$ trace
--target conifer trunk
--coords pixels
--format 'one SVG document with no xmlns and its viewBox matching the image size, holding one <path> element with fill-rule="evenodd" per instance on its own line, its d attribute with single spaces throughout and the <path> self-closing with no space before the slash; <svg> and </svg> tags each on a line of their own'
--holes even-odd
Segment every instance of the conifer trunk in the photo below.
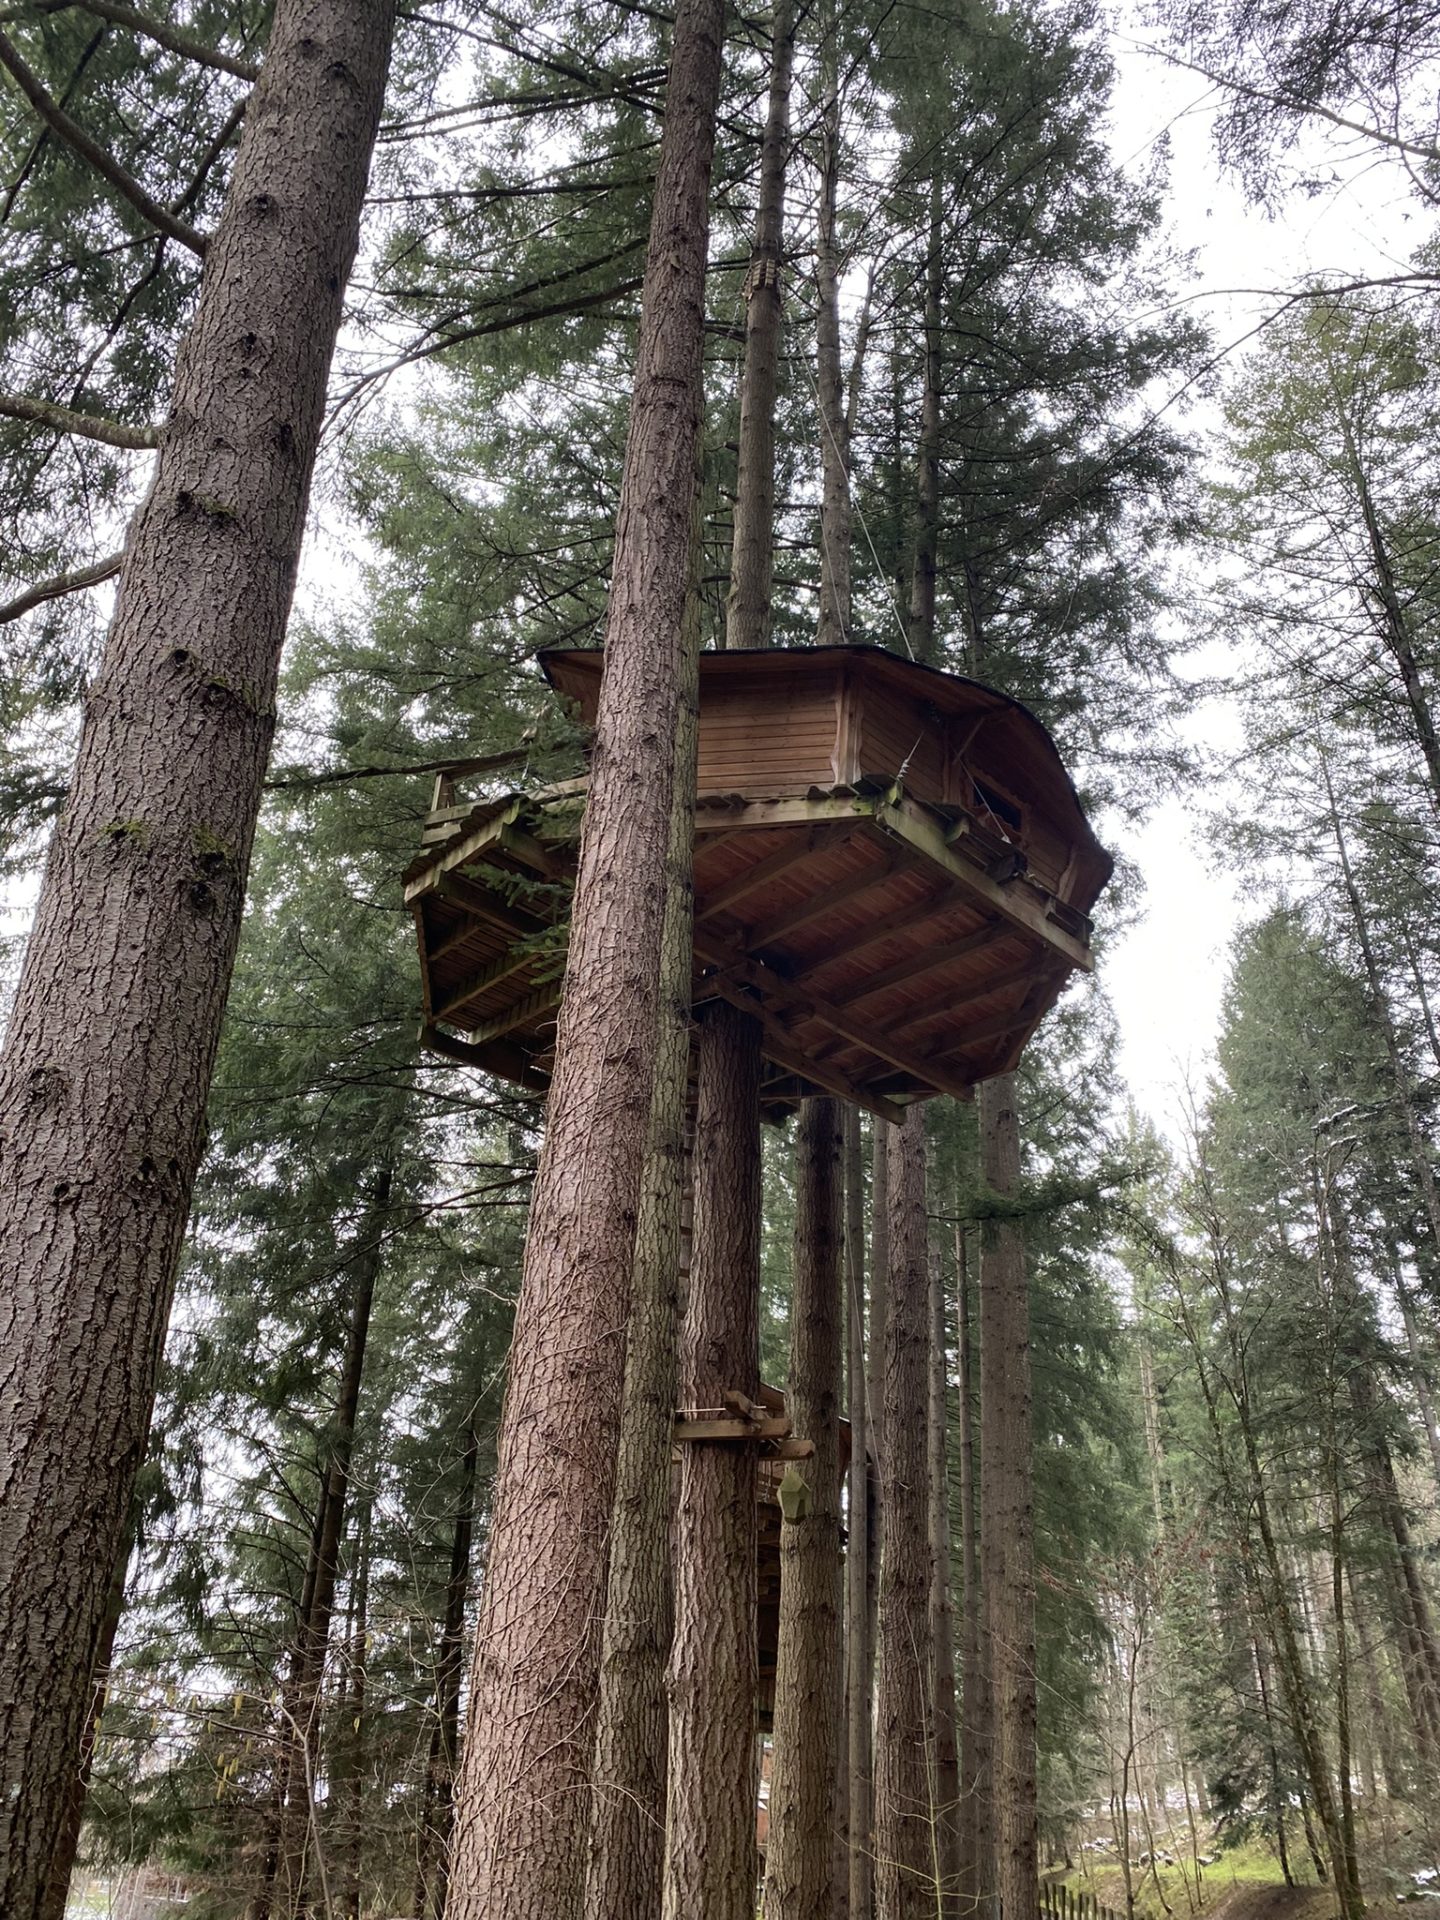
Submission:
<svg viewBox="0 0 1440 1920">
<path fill-rule="evenodd" d="M 664 1920 L 753 1920 L 756 1888 L 756 1697 L 757 1683 L 756 1447 L 753 1441 L 703 1440 L 683 1443 L 674 1539 L 675 1618 L 669 1680 L 670 1724 Z M 690 1287 L 681 1334 L 680 1406 L 713 1413 L 724 1407 L 723 1394 L 737 1391 L 753 1401 L 758 1391 L 758 1301 L 761 1183 L 759 1125 L 760 1029 L 753 1017 L 723 1001 L 707 1006 L 700 1022 L 695 1150 L 694 1235 Z"/>
<path fill-rule="evenodd" d="M 1023 1232 L 1012 1219 L 988 1223 L 981 1249 L 982 1577 L 986 1593 L 994 1724 L 993 1797 L 995 1812 L 996 1891 L 1003 1920 L 1038 1920 L 1038 1843 L 1031 1404 L 1028 1290 Z M 989 1188 L 1000 1195 L 1012 1192 L 1020 1175 L 1020 1149 L 1013 1074 L 983 1082 L 980 1093 L 983 1170 Z"/>
<path fill-rule="evenodd" d="M 457 1920 L 553 1920 L 576 1911 L 583 1899 L 608 1538 L 623 1380 L 624 1338 L 660 1017 L 659 987 L 683 643 L 690 586 L 695 464 L 702 411 L 701 374 L 709 191 L 723 30 L 722 0 L 683 0 L 677 9 L 611 584 L 604 667 L 544 1148 L 534 1187 L 510 1363 L 470 1713 L 457 1802 L 451 1909 Z"/>
<path fill-rule="evenodd" d="M 959 1891 L 962 1912 L 974 1912 L 993 1883 L 993 1835 L 989 1821 L 990 1698 L 983 1656 L 984 1643 L 983 1596 L 979 1568 L 980 1551 L 979 1516 L 974 1449 L 974 1404 L 975 1374 L 971 1332 L 969 1253 L 964 1225 L 957 1224 L 955 1237 L 957 1276 L 957 1358 L 962 1594 L 962 1653 L 959 1857 Z"/>
<path fill-rule="evenodd" d="M 923 662 L 933 661 L 935 646 L 937 551 L 939 533 L 943 275 L 941 183 L 937 172 L 931 179 L 923 326 L 924 350 L 920 429 L 917 456 L 914 547 L 909 610 L 909 638 L 914 657 Z"/>
<path fill-rule="evenodd" d="M 796 1140 L 796 1202 L 788 1405 L 794 1434 L 814 1444 L 814 1456 L 796 1469 L 809 1488 L 809 1511 L 781 1528 L 781 1588 L 765 1905 L 767 1920 L 833 1920 L 835 1787 L 840 1755 L 841 1603 L 839 1428 L 843 1227 L 840 1108 L 836 1100 L 816 1098 L 802 1104 Z"/>
<path fill-rule="evenodd" d="M 869 1598 L 869 1646 L 873 1673 L 878 1656 L 878 1603 L 882 1545 L 886 1330 L 888 1317 L 889 1249 L 890 1245 L 889 1162 L 892 1128 L 877 1120 L 872 1129 L 871 1170 L 872 1217 L 868 1331 L 869 1338 L 867 1400 L 870 1422 L 870 1457 L 867 1512 L 869 1551 L 867 1566 Z"/>
<path fill-rule="evenodd" d="M 836 232 L 842 126 L 839 81 L 838 24 L 833 0 L 822 8 L 820 31 L 820 152 L 815 266 L 816 278 L 816 358 L 822 477 L 820 516 L 820 603 L 817 644 L 841 644 L 849 638 L 851 623 L 851 563 L 850 430 L 842 370 L 839 295 L 842 266 Z"/>
<path fill-rule="evenodd" d="M 949 1459 L 946 1393 L 947 1318 L 943 1266 L 938 1245 L 932 1245 L 928 1257 L 928 1293 L 929 1327 L 927 1444 L 930 1505 L 929 1528 L 930 1565 L 929 1622 L 933 1724 L 933 1766 L 936 1799 L 937 1847 L 940 1875 L 935 1911 L 940 1917 L 957 1914 L 960 1883 L 960 1792 L 957 1736 L 949 1504 Z"/>
<path fill-rule="evenodd" d="M 737 490 L 734 512 L 730 590 L 727 603 L 725 645 L 731 649 L 761 647 L 769 642 L 773 575 L 775 410 L 783 313 L 782 274 L 784 202 L 794 44 L 794 0 L 775 0 L 771 21 L 772 55 L 766 123 L 762 143 L 757 223 L 745 285 L 746 311 L 744 366 L 742 371 Z"/>
<path fill-rule="evenodd" d="M 918 1104 L 909 1109 L 888 1143 L 889 1280 L 885 1343 L 885 1449 L 882 1459 L 882 1552 L 878 1630 L 874 1808 L 876 1910 L 882 1920 L 919 1920 L 936 1912 L 936 1822 L 929 1747 L 929 1506 L 926 1439 L 928 1303 L 924 1113 Z"/>
<path fill-rule="evenodd" d="M 691 1024 L 691 939 L 693 920 L 693 816 L 690 808 L 698 727 L 698 654 L 693 645 L 687 650 L 684 697 L 677 739 L 661 968 L 661 1026 L 636 1243 L 600 1674 L 585 1920 L 623 1920 L 660 1909 L 664 1859 L 667 1738 L 666 1678 L 672 1623 L 671 1541 L 673 1417 L 677 1394 L 677 1324 L 681 1289 L 689 1276 L 684 1234 L 687 1087 Z M 698 585 L 690 600 L 690 620 L 698 621 Z"/>
<path fill-rule="evenodd" d="M 469 1594 L 479 1439 L 472 1419 L 466 1433 L 446 1588 L 443 1621 L 435 1675 L 436 1717 L 430 1746 L 418 1847 L 415 1911 L 418 1920 L 442 1920 L 446 1904 L 455 1779 L 459 1748 L 459 1703 L 463 1666 L 465 1609 Z"/>
<path fill-rule="evenodd" d="M 873 1889 L 873 1837 L 871 1831 L 871 1725 L 873 1686 L 873 1648 L 869 1628 L 869 1429 L 865 1364 L 866 1352 L 863 1167 L 859 1115 L 854 1106 L 847 1106 L 844 1119 L 845 1249 L 848 1320 L 847 1385 L 851 1441 L 846 1578 L 847 1715 L 849 1819 L 848 1920 L 871 1920 Z"/>
<path fill-rule="evenodd" d="M 52 1870 L 80 1745 L 108 1590 L 146 1437 L 173 1282 L 203 1135 L 204 1110 L 234 953 L 326 386 L 383 97 L 394 11 L 391 0 L 280 0 L 220 223 L 210 241 L 196 312 L 177 358 L 174 393 L 151 488 L 131 527 L 111 629 L 87 706 L 67 807 L 58 824 L 0 1067 L 0 1310 L 0 1908 L 10 1920 L 34 1920 Z"/>
</svg>

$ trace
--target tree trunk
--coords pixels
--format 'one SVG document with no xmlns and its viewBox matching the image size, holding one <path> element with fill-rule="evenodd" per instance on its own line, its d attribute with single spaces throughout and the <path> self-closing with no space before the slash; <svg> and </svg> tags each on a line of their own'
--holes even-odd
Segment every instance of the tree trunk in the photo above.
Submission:
<svg viewBox="0 0 1440 1920">
<path fill-rule="evenodd" d="M 941 184 L 938 172 L 931 179 L 928 250 L 925 268 L 924 338 L 924 371 L 917 463 L 914 545 L 909 612 L 909 640 L 914 657 L 924 663 L 933 660 L 935 648 L 937 549 L 939 532 L 943 273 Z"/>
<path fill-rule="evenodd" d="M 372 1510 L 368 1498 L 359 1519 L 356 1538 L 356 1562 L 352 1575 L 352 1614 L 348 1639 L 344 1710 L 338 1719 L 338 1752 L 331 1764 L 338 1830 L 336 1836 L 342 1865 L 340 1909 L 346 1920 L 361 1920 L 364 1855 L 363 1783 L 365 1766 L 366 1702 L 368 1667 L 368 1607 Z M 321 1903 L 328 1920 L 333 1905 L 327 1896 Z"/>
<path fill-rule="evenodd" d="M 865 1321 L 864 1200 L 859 1110 L 847 1105 L 844 1120 L 845 1248 L 848 1313 L 848 1394 L 851 1443 L 846 1578 L 846 1613 L 849 1809 L 848 1920 L 871 1920 L 873 1889 L 873 1843 L 871 1829 L 871 1724 L 873 1685 L 873 1648 L 869 1628 L 869 1480 Z"/>
<path fill-rule="evenodd" d="M 794 0 L 775 0 L 771 22 L 772 56 L 766 124 L 762 142 L 757 225 L 745 283 L 746 325 L 730 587 L 726 612 L 725 646 L 732 649 L 762 647 L 769 643 L 773 575 L 775 410 L 783 310 L 781 286 L 784 202 L 794 44 Z"/>
<path fill-rule="evenodd" d="M 1003 1920 L 1038 1920 L 1038 1844 L 1031 1405 L 1028 1287 L 1023 1233 L 1012 1220 L 987 1225 L 981 1251 L 982 1579 L 986 1588 L 995 1735 L 993 1793 L 996 1815 L 996 1888 Z M 983 1165 L 987 1185 L 1000 1195 L 1012 1191 L 1020 1174 L 1020 1146 L 1013 1074 L 983 1083 L 980 1094 Z"/>
<path fill-rule="evenodd" d="M 935 1805 L 930 1763 L 928 1702 L 929 1507 L 926 1442 L 928 1300 L 924 1113 L 916 1104 L 892 1132 L 888 1148 L 889 1280 L 885 1341 L 885 1449 L 882 1459 L 882 1557 L 880 1581 L 874 1807 L 876 1908 L 883 1920 L 917 1920 L 935 1913 L 937 1876 Z"/>
<path fill-rule="evenodd" d="M 990 1794 L 991 1744 L 991 1702 L 985 1663 L 984 1598 L 979 1569 L 979 1521 L 974 1454 L 974 1365 L 972 1352 L 969 1265 L 965 1229 L 957 1223 L 955 1240 L 957 1272 L 957 1372 L 963 1597 L 962 1604 L 962 1697 L 960 1774 L 961 1806 L 959 1870 L 962 1911 L 972 1912 L 986 1903 L 993 1884 L 994 1843 Z"/>
<path fill-rule="evenodd" d="M 753 1920 L 756 1888 L 756 1447 L 751 1441 L 703 1440 L 683 1443 L 675 1531 L 675 1626 L 671 1657 L 667 1848 L 663 1910 L 666 1920 Z M 759 1130 L 760 1030 L 753 1017 L 723 1001 L 708 1006 L 700 1023 L 695 1158 L 694 1238 L 690 1288 L 681 1335 L 680 1400 L 685 1409 L 721 1410 L 726 1391 L 754 1398 L 758 1390 L 758 1307 L 761 1174 Z"/>
<path fill-rule="evenodd" d="M 870 1424 L 870 1451 L 872 1466 L 869 1477 L 868 1525 L 869 1641 L 873 1666 L 878 1656 L 878 1605 L 882 1544 L 883 1473 L 885 1394 L 885 1360 L 888 1313 L 890 1219 L 888 1170 L 891 1127 L 877 1121 L 872 1128 L 871 1180 L 872 1222 L 867 1396 Z"/>
<path fill-rule="evenodd" d="M 960 1795 L 957 1739 L 949 1502 L 949 1465 L 946 1363 L 948 1343 L 943 1265 L 937 1244 L 928 1251 L 929 1325 L 927 1450 L 930 1504 L 929 1527 L 930 1566 L 929 1623 L 933 1725 L 933 1755 L 940 1882 L 934 1911 L 943 1918 L 959 1912 L 960 1866 Z"/>
<path fill-rule="evenodd" d="M 782 1571 L 765 1903 L 766 1920 L 834 1920 L 834 1793 L 840 1745 L 838 1711 L 842 1693 L 839 1425 L 843 1217 L 840 1172 L 840 1105 L 817 1097 L 802 1104 L 796 1142 L 796 1214 L 791 1318 L 790 1415 L 795 1436 L 814 1442 L 814 1456 L 795 1470 L 808 1488 L 808 1511 L 781 1526 Z"/>
<path fill-rule="evenodd" d="M 820 567 L 820 606 L 816 642 L 824 646 L 848 641 L 851 630 L 851 558 L 850 431 L 842 371 L 839 295 L 842 266 L 836 231 L 842 125 L 839 80 L 838 24 L 833 0 L 826 0 L 820 27 L 820 153 L 815 266 L 816 280 L 816 358 L 822 477 L 819 525 Z"/>
<path fill-rule="evenodd" d="M 659 1911 L 664 1867 L 667 1734 L 666 1676 L 672 1625 L 670 1522 L 672 1506 L 672 1432 L 677 1393 L 676 1337 L 680 1295 L 689 1273 L 683 1226 L 686 1179 L 686 1112 L 691 1020 L 691 938 L 693 919 L 693 789 L 698 720 L 698 651 L 688 647 L 671 823 L 661 973 L 661 1025 L 636 1244 L 601 1661 L 589 1857 L 584 1908 L 585 1920 L 622 1920 Z M 690 601 L 690 620 L 698 623 L 698 586 Z"/>
<path fill-rule="evenodd" d="M 0 1069 L 0 1595 L 0 1908 L 10 1920 L 33 1920 L 44 1900 L 82 1741 L 95 1658 L 136 1471 L 143 1457 L 170 1297 L 204 1132 L 205 1104 L 234 953 L 327 379 L 383 95 L 394 10 L 390 0 L 280 0 L 261 77 L 251 97 L 226 207 L 210 243 L 195 316 L 177 358 L 173 398 L 150 490 L 131 527 L 106 652 L 88 698 L 68 804 L 56 829 Z"/>
<path fill-rule="evenodd" d="M 465 1609 L 469 1593 L 479 1439 L 473 1421 L 467 1427 L 445 1596 L 444 1614 L 435 1675 L 436 1718 L 430 1744 L 421 1828 L 419 1833 L 415 1909 L 418 1920 L 443 1920 L 446 1904 L 455 1779 L 459 1748 L 459 1701 L 463 1666 Z"/>
<path fill-rule="evenodd" d="M 710 181 L 723 25 L 722 0 L 683 0 L 677 11 L 613 565 L 605 660 L 544 1149 L 535 1181 L 511 1355 L 466 1746 L 459 1781 L 451 1904 L 456 1920 L 546 1920 L 575 1911 L 583 1899 L 608 1535 L 623 1382 L 624 1338 L 660 1019 L 659 988 L 682 651 L 690 586 Z"/>
</svg>

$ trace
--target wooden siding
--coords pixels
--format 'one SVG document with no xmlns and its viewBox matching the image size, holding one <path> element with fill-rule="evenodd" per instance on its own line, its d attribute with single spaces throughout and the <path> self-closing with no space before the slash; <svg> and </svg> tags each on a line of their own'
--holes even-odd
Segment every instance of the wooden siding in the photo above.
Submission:
<svg viewBox="0 0 1440 1920">
<path fill-rule="evenodd" d="M 704 703 L 700 725 L 698 787 L 704 793 L 803 791 L 811 785 L 828 787 L 837 783 L 836 746 L 838 715 L 834 689 L 828 678 L 795 675 L 767 682 L 762 696 L 747 688 L 721 688 Z"/>
</svg>

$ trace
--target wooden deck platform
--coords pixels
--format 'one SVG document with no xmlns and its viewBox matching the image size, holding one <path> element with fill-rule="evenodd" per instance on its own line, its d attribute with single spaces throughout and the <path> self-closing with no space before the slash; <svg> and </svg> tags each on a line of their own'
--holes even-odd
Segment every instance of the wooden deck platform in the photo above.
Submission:
<svg viewBox="0 0 1440 1920">
<path fill-rule="evenodd" d="M 757 1015 L 764 1031 L 767 1105 L 787 1107 L 810 1091 L 833 1092 L 891 1120 L 916 1098 L 956 1093 L 1012 1066 L 1072 971 L 1091 967 L 1089 909 L 1110 871 L 1047 735 L 1025 710 L 974 683 L 914 667 L 870 647 L 701 657 L 701 784 L 695 838 L 695 1000 L 723 996 Z M 584 780 L 546 791 L 490 797 L 466 808 L 443 783 L 406 885 L 421 949 L 428 1045 L 542 1093 L 549 1082 Z M 599 655 L 570 653 L 548 663 L 553 680 L 585 709 L 598 695 Z M 740 736 L 759 713 L 767 719 L 748 746 Z M 868 757 L 897 759 L 893 770 L 866 771 Z M 805 777 L 817 771 L 846 775 L 823 785 Z"/>
</svg>

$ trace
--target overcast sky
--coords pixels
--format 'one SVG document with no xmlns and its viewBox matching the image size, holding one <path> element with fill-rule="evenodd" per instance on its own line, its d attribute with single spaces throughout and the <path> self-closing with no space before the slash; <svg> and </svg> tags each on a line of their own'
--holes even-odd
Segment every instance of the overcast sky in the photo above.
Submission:
<svg viewBox="0 0 1440 1920">
<path fill-rule="evenodd" d="M 1274 296 L 1313 273 L 1331 269 L 1347 276 L 1382 275 L 1402 267 L 1423 233 L 1402 175 L 1367 152 L 1344 153 L 1324 140 L 1306 155 L 1323 163 L 1330 190 L 1292 201 L 1274 218 L 1249 205 L 1235 179 L 1221 175 L 1212 138 L 1218 95 L 1202 78 L 1175 69 L 1144 49 L 1156 36 L 1139 22 L 1139 9 L 1121 9 L 1113 38 L 1118 71 L 1111 139 L 1120 162 L 1140 166 L 1167 130 L 1172 146 L 1169 223 L 1177 245 L 1197 252 L 1195 294 L 1220 346 L 1243 352 L 1242 342 L 1277 304 Z M 1179 1091 L 1186 1081 L 1202 1084 L 1216 1033 L 1229 944 L 1243 910 L 1229 876 L 1216 870 L 1194 835 L 1203 794 L 1163 804 L 1141 832 L 1111 834 L 1142 869 L 1148 887 L 1145 917 L 1106 957 L 1102 978 L 1120 1019 L 1123 1041 L 1120 1065 L 1139 1105 L 1172 1134 L 1178 1133 Z M 1222 701 L 1195 715 L 1194 740 L 1220 754 L 1235 743 L 1239 729 Z M 1202 431 L 1208 416 L 1201 408 L 1189 421 Z"/>
</svg>

